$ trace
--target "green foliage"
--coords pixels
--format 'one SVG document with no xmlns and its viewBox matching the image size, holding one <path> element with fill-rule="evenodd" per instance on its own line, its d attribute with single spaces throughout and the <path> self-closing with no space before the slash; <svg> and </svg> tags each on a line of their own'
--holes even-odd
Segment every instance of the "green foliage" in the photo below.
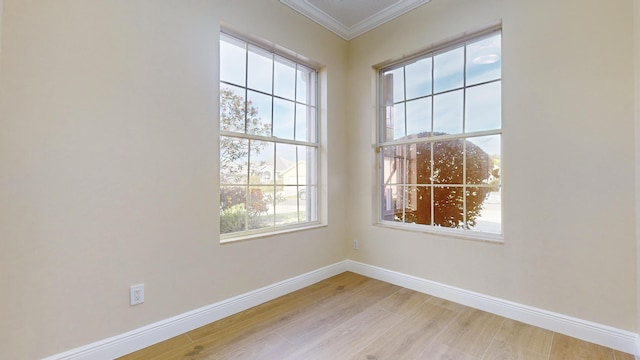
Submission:
<svg viewBox="0 0 640 360">
<path fill-rule="evenodd" d="M 220 131 L 254 134 L 255 135 L 270 136 L 270 132 L 271 128 L 270 124 L 262 123 L 259 114 L 258 108 L 252 105 L 251 101 L 245 101 L 244 97 L 235 93 L 231 88 L 221 88 L 220 93 Z"/>
<path fill-rule="evenodd" d="M 245 223 L 246 213 L 244 204 L 238 204 L 221 210 L 220 215 L 220 233 L 227 233 L 241 231 L 245 231 Z"/>
<path fill-rule="evenodd" d="M 225 187 L 220 187 L 220 205 L 223 210 L 239 204 L 246 204 L 246 191 L 244 187 Z"/>
<path fill-rule="evenodd" d="M 268 203 L 263 194 L 262 189 L 252 187 L 247 198 L 246 186 L 222 186 L 220 190 L 220 233 L 227 233 L 247 230 L 249 228 L 259 227 L 259 218 L 269 210 Z M 270 136 L 271 130 L 270 124 L 261 122 L 258 109 L 249 101 L 245 101 L 244 97 L 236 93 L 231 88 L 221 88 L 220 93 L 220 131 L 263 136 Z M 220 180 L 222 184 L 236 183 L 245 184 L 248 176 L 250 141 L 245 139 L 228 136 L 220 136 Z M 253 141 L 251 145 L 253 154 L 259 154 L 266 144 L 262 142 Z"/>
<path fill-rule="evenodd" d="M 476 220 L 479 215 L 487 195 L 494 189 L 485 187 L 468 187 L 465 195 L 461 187 L 453 187 L 440 186 L 431 188 L 425 187 L 415 187 L 416 199 L 413 203 L 409 202 L 405 211 L 405 222 L 421 224 L 431 224 L 431 191 L 433 191 L 433 205 L 434 210 L 433 219 L 433 225 L 452 228 L 472 227 L 476 225 Z M 416 143 L 416 168 L 418 183 L 426 184 L 431 182 L 442 185 L 451 184 L 464 184 L 463 161 L 464 139 L 453 139 L 434 143 L 433 150 L 433 175 L 431 171 L 431 143 Z M 487 184 L 492 175 L 495 182 L 491 184 L 497 187 L 499 174 L 493 170 L 493 161 L 489 155 L 479 147 L 471 142 L 466 142 L 466 184 Z M 464 208 L 463 203 L 466 194 L 466 225 L 464 221 Z M 402 221 L 402 214 L 395 214 L 395 221 Z"/>
<path fill-rule="evenodd" d="M 249 195 L 249 212 L 251 217 L 256 217 L 264 213 L 265 214 L 268 212 L 269 208 L 266 200 L 264 194 L 260 188 L 251 188 Z"/>
<path fill-rule="evenodd" d="M 221 187 L 220 192 L 220 229 L 221 233 L 227 233 L 246 230 L 246 226 L 245 221 L 247 221 L 249 228 L 256 228 L 260 227 L 260 218 L 267 213 L 269 209 L 269 202 L 260 188 L 251 188 L 249 192 L 249 197 L 247 198 L 246 187 Z"/>
<path fill-rule="evenodd" d="M 262 123 L 260 118 L 258 109 L 252 105 L 252 101 L 245 101 L 244 97 L 235 93 L 232 89 L 226 88 L 220 89 L 220 131 L 265 136 L 270 136 L 271 130 L 271 125 L 267 123 Z M 228 183 L 241 181 L 242 177 L 247 175 L 245 171 L 249 154 L 249 140 L 225 136 L 221 136 L 220 141 L 220 175 L 222 183 Z M 265 146 L 258 142 L 252 142 L 253 150 L 257 155 Z"/>
</svg>

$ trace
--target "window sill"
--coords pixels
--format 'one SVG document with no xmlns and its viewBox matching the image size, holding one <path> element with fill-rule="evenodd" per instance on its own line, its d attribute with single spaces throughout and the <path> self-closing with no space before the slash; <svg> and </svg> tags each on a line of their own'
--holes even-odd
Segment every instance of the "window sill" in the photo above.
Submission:
<svg viewBox="0 0 640 360">
<path fill-rule="evenodd" d="M 240 235 L 220 235 L 220 244 L 224 245 L 233 243 L 259 239 L 292 233 L 316 229 L 326 227 L 329 225 L 318 222 L 316 223 L 311 223 L 307 225 L 301 226 L 282 228 L 272 231 L 268 232 L 264 232 L 248 233 Z"/>
<path fill-rule="evenodd" d="M 477 241 L 500 245 L 504 243 L 504 238 L 502 234 L 495 234 L 471 231 L 467 230 L 454 229 L 412 224 L 403 224 L 387 221 L 380 221 L 374 224 L 375 226 L 397 230 L 413 232 L 414 233 L 423 233 L 466 240 Z"/>
</svg>

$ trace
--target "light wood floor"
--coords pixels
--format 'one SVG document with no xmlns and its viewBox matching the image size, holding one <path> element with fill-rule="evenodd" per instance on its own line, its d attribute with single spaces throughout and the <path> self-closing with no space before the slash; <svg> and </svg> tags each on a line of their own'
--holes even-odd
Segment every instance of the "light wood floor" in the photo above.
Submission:
<svg viewBox="0 0 640 360">
<path fill-rule="evenodd" d="M 240 359 L 263 360 L 307 359 L 330 360 L 355 359 L 372 360 L 395 359 L 449 359 L 472 360 L 484 359 L 497 360 L 501 359 L 564 360 L 576 359 L 619 360 L 633 360 L 634 356 L 444 300 L 352 273 L 346 272 L 295 292 L 126 356 L 120 360 L 209 359 Z"/>
</svg>

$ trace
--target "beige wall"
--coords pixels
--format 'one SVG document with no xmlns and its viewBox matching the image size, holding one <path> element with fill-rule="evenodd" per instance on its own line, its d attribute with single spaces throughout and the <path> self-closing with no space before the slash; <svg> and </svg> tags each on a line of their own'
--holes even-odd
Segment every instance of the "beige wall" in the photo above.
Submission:
<svg viewBox="0 0 640 360">
<path fill-rule="evenodd" d="M 0 90 L 0 334 L 0 358 L 35 359 L 100 340 L 349 258 L 493 296 L 637 332 L 637 254 L 634 192 L 639 189 L 634 158 L 634 95 L 633 0 L 589 1 L 436 0 L 348 43 L 273 0 L 115 0 L 5 0 L 1 17 Z M 371 66 L 498 21 L 503 20 L 504 223 L 505 243 L 501 245 L 382 228 L 371 225 L 374 187 L 375 73 Z M 327 161 L 328 227 L 221 246 L 217 238 L 217 35 L 221 24 L 296 51 L 324 65 Z M 128 306 L 128 285 L 146 283 L 146 303 L 132 308 Z M 360 239 L 360 251 L 347 252 L 353 238 Z"/>
<path fill-rule="evenodd" d="M 2 22 L 3 47 L 0 72 L 0 339 L 0 359 L 37 359 L 112 336 L 346 259 L 345 207 L 335 205 L 347 197 L 344 122 L 347 43 L 274 0 L 235 1 L 163 0 L 77 0 L 43 1 L 5 0 Z M 328 227 L 221 246 L 218 241 L 217 164 L 218 35 L 220 23 L 271 41 L 322 63 L 327 123 L 328 167 Z M 141 282 L 146 284 L 146 301 L 142 306 L 128 307 L 129 285 Z"/>
<path fill-rule="evenodd" d="M 632 331 L 637 331 L 637 306 L 634 161 L 633 36 L 633 4 L 632 0 L 592 1 L 433 0 L 428 4 L 350 42 L 349 76 L 351 160 L 351 189 L 355 208 L 372 209 L 374 155 L 372 149 L 375 121 L 374 65 L 499 21 L 503 23 L 503 166 L 504 244 L 500 245 L 426 234 L 393 230 L 373 225 L 370 211 L 351 212 L 350 238 L 359 237 L 361 249 L 349 255 L 356 260 L 508 300 Z"/>
</svg>

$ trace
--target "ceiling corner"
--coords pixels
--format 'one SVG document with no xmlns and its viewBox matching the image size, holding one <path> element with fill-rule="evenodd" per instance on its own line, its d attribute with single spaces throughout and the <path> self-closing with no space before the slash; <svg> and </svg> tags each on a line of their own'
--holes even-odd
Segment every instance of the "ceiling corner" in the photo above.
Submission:
<svg viewBox="0 0 640 360">
<path fill-rule="evenodd" d="M 340 36 L 346 40 L 350 40 L 387 22 L 416 8 L 429 2 L 431 0 L 391 0 L 374 2 L 370 0 L 279 0 L 284 4 Z"/>
</svg>

